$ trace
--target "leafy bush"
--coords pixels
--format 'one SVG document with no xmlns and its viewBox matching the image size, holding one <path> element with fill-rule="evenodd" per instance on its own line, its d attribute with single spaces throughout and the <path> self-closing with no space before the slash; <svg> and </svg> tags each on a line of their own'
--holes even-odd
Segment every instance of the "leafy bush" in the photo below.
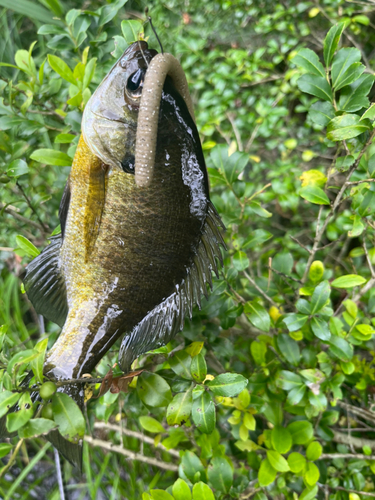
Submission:
<svg viewBox="0 0 375 500">
<path fill-rule="evenodd" d="M 375 245 L 373 216 L 375 209 L 375 168 L 373 84 L 373 51 L 372 18 L 365 5 L 326 0 L 317 6 L 308 2 L 260 6 L 248 2 L 208 1 L 204 15 L 197 1 L 188 8 L 173 0 L 166 7 L 157 1 L 152 15 L 166 49 L 179 56 L 190 82 L 210 178 L 212 199 L 227 226 L 225 264 L 221 278 L 215 280 L 212 294 L 171 344 L 140 357 L 133 369 L 140 370 L 132 380 L 121 374 L 116 365 L 116 347 L 97 366 L 95 377 L 86 384 L 85 416 L 69 397 L 44 384 L 42 371 L 45 353 L 60 333 L 56 325 L 39 319 L 20 290 L 23 268 L 58 229 L 57 207 L 79 137 L 82 111 L 90 96 L 122 51 L 144 29 L 152 45 L 157 46 L 151 30 L 135 19 L 136 3 L 119 0 L 105 4 L 90 0 L 82 11 L 72 2 L 44 1 L 30 9 L 30 2 L 19 0 L 18 13 L 3 12 L 3 34 L 15 43 L 3 45 L 0 92 L 1 241 L 1 371 L 0 416 L 7 415 L 7 428 L 19 435 L 1 444 L 0 491 L 4 498 L 59 498 L 56 484 L 49 481 L 53 459 L 52 447 L 41 437 L 57 426 L 66 437 L 84 437 L 84 483 L 68 463 L 63 464 L 65 482 L 74 493 L 81 487 L 86 498 L 138 498 L 158 500 L 257 498 L 357 500 L 375 494 L 374 414 L 371 405 L 375 383 L 374 357 L 375 309 Z M 41 388 L 44 404 L 32 407 L 30 394 L 18 385 L 30 369 Z M 26 34 L 20 39 L 16 30 L 9 33 L 9 24 Z M 6 414 L 17 401 L 20 411 Z M 26 12 L 35 25 L 21 15 Z"/>
</svg>

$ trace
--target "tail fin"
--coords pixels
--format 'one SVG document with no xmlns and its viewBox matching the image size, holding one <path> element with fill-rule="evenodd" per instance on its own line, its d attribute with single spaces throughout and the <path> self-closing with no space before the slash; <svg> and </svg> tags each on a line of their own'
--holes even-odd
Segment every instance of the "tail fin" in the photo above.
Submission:
<svg viewBox="0 0 375 500">
<path fill-rule="evenodd" d="M 81 441 L 77 443 L 69 441 L 62 436 L 58 430 L 53 430 L 43 437 L 53 444 L 54 447 L 74 466 L 78 468 L 81 473 L 82 471 L 82 461 L 83 445 Z M 63 386 L 57 391 L 67 393 L 77 404 L 82 411 L 84 406 L 83 393 L 81 386 L 75 385 Z M 2 438 L 15 437 L 17 433 L 9 433 L 6 426 L 6 415 L 0 418 L 0 441 Z M 29 393 L 32 401 L 32 402 L 41 401 L 41 399 L 38 391 Z M 21 387 L 28 387 L 33 374 L 31 372 L 24 380 L 21 385 Z M 10 414 L 19 410 L 19 408 L 17 404 L 10 409 Z"/>
</svg>

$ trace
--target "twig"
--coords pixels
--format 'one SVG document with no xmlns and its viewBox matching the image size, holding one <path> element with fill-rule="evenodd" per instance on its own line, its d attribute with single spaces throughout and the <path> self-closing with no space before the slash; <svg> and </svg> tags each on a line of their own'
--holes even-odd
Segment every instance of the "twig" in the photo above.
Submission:
<svg viewBox="0 0 375 500">
<path fill-rule="evenodd" d="M 320 220 L 323 208 L 323 205 L 320 206 L 317 224 L 316 236 L 315 236 L 311 254 L 308 260 L 302 281 L 305 282 L 308 275 L 309 270 L 314 259 L 322 237 L 329 223 L 334 215 L 336 210 L 340 203 L 346 189 L 348 185 L 349 180 L 351 176 L 358 166 L 362 157 L 372 142 L 375 136 L 375 129 L 370 136 L 368 140 L 360 152 L 356 160 L 353 165 L 350 169 L 345 181 L 336 197 L 332 206 L 323 223 L 320 228 Z"/>
<path fill-rule="evenodd" d="M 48 232 L 50 230 L 49 229 L 43 222 L 40 218 L 38 213 L 32 204 L 29 198 L 23 188 L 21 184 L 20 184 L 17 179 L 16 184 L 18 188 L 21 192 L 27 204 L 38 220 L 44 232 Z"/>
<path fill-rule="evenodd" d="M 371 182 L 375 182 L 375 179 L 365 179 L 363 180 L 356 181 L 350 182 L 346 182 L 347 187 L 348 186 L 352 186 L 357 185 L 368 182 L 371 183 Z"/>
<path fill-rule="evenodd" d="M 0 474 L 0 480 L 5 473 L 12 465 L 16 458 L 19 451 L 24 440 L 25 439 L 20 439 L 15 448 L 7 464 L 1 469 Z"/>
<path fill-rule="evenodd" d="M 120 426 L 108 423 L 100 422 L 94 422 L 94 429 L 105 429 L 121 433 L 128 436 L 136 438 L 168 453 L 176 458 L 180 458 L 180 455 L 178 451 L 171 449 L 169 450 L 160 443 L 155 446 L 153 439 L 139 432 L 124 428 L 121 428 Z"/>
<path fill-rule="evenodd" d="M 243 150 L 243 146 L 241 136 L 234 119 L 233 113 L 227 112 L 226 115 L 233 129 L 236 139 L 239 151 L 242 152 Z"/>
<path fill-rule="evenodd" d="M 375 279 L 375 271 L 371 262 L 365 241 L 364 239 L 363 243 L 363 247 L 365 252 L 366 258 L 371 274 L 372 279 Z"/>
<path fill-rule="evenodd" d="M 307 248 L 306 246 L 301 243 L 298 239 L 290 235 L 288 236 L 294 241 L 302 248 L 310 254 L 311 254 L 312 250 Z"/>
<path fill-rule="evenodd" d="M 372 440 L 363 438 L 353 437 L 353 436 L 342 433 L 340 432 L 334 431 L 333 430 L 334 434 L 333 440 L 338 443 L 348 445 L 352 445 L 356 448 L 362 448 L 365 446 L 367 446 L 375 450 L 375 440 Z"/>
<path fill-rule="evenodd" d="M 86 442 L 93 446 L 97 446 L 112 452 L 118 453 L 131 459 L 132 460 L 137 460 L 159 468 L 169 471 L 178 472 L 178 466 L 174 464 L 164 462 L 151 457 L 149 457 L 133 452 L 122 447 L 105 441 L 93 438 L 89 436 L 85 436 L 84 439 Z"/>
<path fill-rule="evenodd" d="M 289 279 L 300 284 L 302 283 L 301 280 L 295 278 L 291 276 L 276 270 L 270 266 L 266 266 L 273 272 L 274 272 L 287 280 L 289 280 Z"/>
<path fill-rule="evenodd" d="M 327 485 L 323 485 L 319 483 L 318 482 L 318 486 L 322 489 L 328 488 L 331 490 L 339 490 L 344 491 L 348 493 L 354 493 L 358 495 L 363 495 L 373 497 L 375 497 L 375 493 L 354 490 L 339 486 L 332 487 Z"/>
<path fill-rule="evenodd" d="M 335 459 L 342 458 L 342 459 L 346 458 L 350 459 L 352 458 L 364 460 L 375 460 L 375 455 L 370 455 L 351 453 L 347 453 L 343 454 L 337 453 L 329 453 L 327 454 L 322 454 L 319 458 L 318 460 L 329 459 Z"/>
<path fill-rule="evenodd" d="M 277 307 L 277 303 L 270 297 L 260 288 L 249 274 L 245 271 L 244 270 L 244 274 L 245 276 L 261 295 L 270 303 L 274 306 Z"/>
<path fill-rule="evenodd" d="M 56 467 L 57 476 L 58 488 L 59 488 L 60 500 L 65 500 L 64 484 L 63 480 L 62 473 L 60 458 L 58 450 L 54 447 L 54 455 Z"/>
<path fill-rule="evenodd" d="M 19 214 L 15 209 L 8 206 L 8 208 L 5 204 L 1 203 L 0 204 L 0 210 L 3 210 L 10 215 L 12 215 L 14 218 L 19 220 L 27 224 L 29 224 L 40 230 L 41 229 L 39 224 Z"/>
</svg>

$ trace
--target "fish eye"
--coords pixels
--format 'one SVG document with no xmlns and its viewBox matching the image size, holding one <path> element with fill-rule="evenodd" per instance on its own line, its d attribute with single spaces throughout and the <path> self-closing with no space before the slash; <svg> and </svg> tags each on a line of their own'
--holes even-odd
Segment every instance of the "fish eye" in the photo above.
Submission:
<svg viewBox="0 0 375 500">
<path fill-rule="evenodd" d="M 144 79 L 144 75 L 145 71 L 141 69 L 139 69 L 135 72 L 128 78 L 126 86 L 126 93 L 132 98 L 138 98 L 141 96 L 143 85 Z"/>
</svg>

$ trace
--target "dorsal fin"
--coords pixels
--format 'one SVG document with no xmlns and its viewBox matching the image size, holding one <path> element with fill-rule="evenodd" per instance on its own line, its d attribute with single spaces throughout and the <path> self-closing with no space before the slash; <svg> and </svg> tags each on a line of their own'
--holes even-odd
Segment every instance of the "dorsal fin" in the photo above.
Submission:
<svg viewBox="0 0 375 500">
<path fill-rule="evenodd" d="M 37 313 L 56 323 L 62 327 L 65 321 L 68 311 L 65 281 L 60 272 L 59 260 L 60 250 L 62 242 L 61 234 L 50 238 L 51 242 L 27 267 L 24 282 L 26 292 Z"/>
<path fill-rule="evenodd" d="M 186 276 L 180 285 L 176 285 L 176 291 L 147 314 L 122 341 L 119 354 L 119 365 L 124 372 L 129 371 L 132 362 L 141 354 L 166 344 L 179 332 L 183 329 L 185 314 L 188 313 L 191 319 L 194 303 L 201 307 L 200 299 L 203 293 L 207 298 L 207 282 L 212 289 L 211 272 L 218 274 L 216 259 L 222 264 L 222 257 L 220 249 L 220 245 L 226 248 L 219 229 L 225 227 L 211 202 L 209 202 L 208 211 L 201 238 L 194 260 L 187 270 Z"/>
<path fill-rule="evenodd" d="M 62 238 L 64 238 L 66 223 L 69 207 L 71 195 L 70 186 L 70 177 L 68 177 L 63 193 L 60 204 L 59 209 L 59 214 L 58 212 L 60 222 Z"/>
</svg>

